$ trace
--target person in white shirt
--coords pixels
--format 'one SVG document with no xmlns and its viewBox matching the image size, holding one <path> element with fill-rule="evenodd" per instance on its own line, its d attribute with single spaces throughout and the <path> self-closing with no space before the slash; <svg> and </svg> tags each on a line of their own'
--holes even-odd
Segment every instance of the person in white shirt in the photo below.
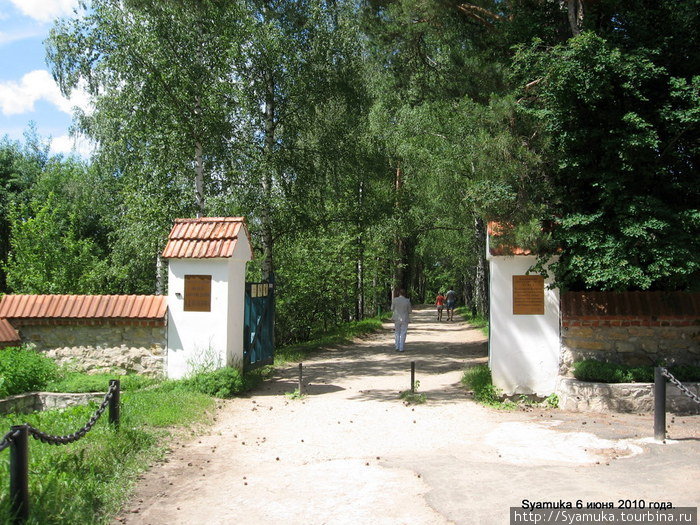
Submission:
<svg viewBox="0 0 700 525">
<path fill-rule="evenodd" d="M 397 296 L 392 299 L 391 309 L 393 313 L 392 318 L 395 324 L 395 350 L 403 353 L 408 326 L 410 319 L 410 314 L 412 311 L 411 301 L 406 297 L 405 289 L 398 289 Z"/>
</svg>

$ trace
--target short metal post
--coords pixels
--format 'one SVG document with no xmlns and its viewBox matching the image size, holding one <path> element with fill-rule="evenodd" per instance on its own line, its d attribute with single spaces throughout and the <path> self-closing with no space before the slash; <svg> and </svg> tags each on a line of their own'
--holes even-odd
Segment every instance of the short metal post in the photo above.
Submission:
<svg viewBox="0 0 700 525">
<path fill-rule="evenodd" d="M 411 361 L 411 393 L 415 393 L 415 361 Z"/>
<path fill-rule="evenodd" d="M 303 395 L 303 380 L 302 363 L 299 363 L 298 368 L 298 390 L 300 395 Z"/>
<path fill-rule="evenodd" d="M 110 389 L 114 388 L 112 396 L 109 401 L 109 423 L 116 429 L 118 429 L 120 424 L 120 380 L 110 380 L 109 385 Z"/>
<path fill-rule="evenodd" d="M 662 367 L 655 367 L 654 372 L 654 438 L 659 441 L 664 441 L 666 437 L 666 380 L 662 373 Z"/>
<path fill-rule="evenodd" d="M 10 450 L 10 498 L 11 512 L 13 519 L 13 523 L 18 524 L 23 523 L 29 518 L 29 498 L 28 475 L 28 427 L 24 425 L 10 427 L 14 434 Z"/>
</svg>

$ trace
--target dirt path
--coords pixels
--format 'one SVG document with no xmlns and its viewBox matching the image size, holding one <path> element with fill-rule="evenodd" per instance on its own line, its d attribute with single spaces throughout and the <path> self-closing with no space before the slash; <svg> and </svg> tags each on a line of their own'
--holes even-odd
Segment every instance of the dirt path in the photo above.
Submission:
<svg viewBox="0 0 700 525">
<path fill-rule="evenodd" d="M 669 435 L 677 441 L 665 446 L 647 442 L 652 429 L 651 416 L 571 414 L 556 410 L 496 411 L 472 403 L 459 383 L 464 366 L 487 361 L 484 335 L 462 322 L 437 323 L 431 309 L 416 312 L 408 334 L 405 354 L 393 352 L 393 334 L 389 329 L 344 348 L 325 352 L 303 364 L 308 396 L 300 400 L 284 396 L 297 387 L 297 366 L 284 369 L 250 396 L 223 402 L 212 431 L 174 450 L 165 463 L 155 466 L 144 477 L 133 500 L 114 523 L 165 524 L 330 524 L 361 523 L 384 524 L 508 524 L 508 507 L 521 505 L 523 498 L 532 501 L 613 501 L 620 498 L 670 502 L 678 506 L 700 505 L 700 486 L 697 482 L 700 416 L 673 419 Z M 410 386 L 410 361 L 416 361 L 416 377 L 429 402 L 407 407 L 397 395 Z"/>
</svg>

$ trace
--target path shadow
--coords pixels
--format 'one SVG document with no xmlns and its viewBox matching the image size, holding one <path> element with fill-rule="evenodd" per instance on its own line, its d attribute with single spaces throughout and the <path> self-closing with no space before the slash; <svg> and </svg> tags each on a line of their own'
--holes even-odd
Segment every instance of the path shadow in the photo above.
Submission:
<svg viewBox="0 0 700 525">
<path fill-rule="evenodd" d="M 351 344 L 332 348 L 316 353 L 303 362 L 303 382 L 308 385 L 307 395 L 320 395 L 344 390 L 338 384 L 344 381 L 360 378 L 367 378 L 367 387 L 349 399 L 397 401 L 398 390 L 373 389 L 372 377 L 406 376 L 406 389 L 410 388 L 410 363 L 415 361 L 416 379 L 430 375 L 438 375 L 461 370 L 467 367 L 486 362 L 488 349 L 482 334 L 462 320 L 438 323 L 431 309 L 418 308 L 410 325 L 405 351 L 401 353 L 394 351 L 393 326 L 388 323 L 378 332 L 367 338 L 358 340 Z M 277 370 L 273 378 L 262 388 L 257 391 L 256 395 L 277 395 L 295 390 L 298 386 L 298 369 L 296 364 Z M 464 392 L 458 383 L 443 389 L 421 391 L 433 402 L 445 402 L 464 399 Z M 453 342 L 455 331 L 465 333 L 461 341 Z M 439 339 L 442 333 L 449 335 L 444 342 Z"/>
</svg>

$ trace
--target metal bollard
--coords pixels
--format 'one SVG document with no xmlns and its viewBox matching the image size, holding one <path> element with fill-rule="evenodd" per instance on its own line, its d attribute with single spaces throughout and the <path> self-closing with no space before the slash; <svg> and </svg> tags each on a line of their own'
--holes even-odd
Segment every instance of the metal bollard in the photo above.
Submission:
<svg viewBox="0 0 700 525">
<path fill-rule="evenodd" d="M 415 361 L 411 361 L 411 393 L 415 393 Z"/>
<path fill-rule="evenodd" d="M 13 523 L 18 524 L 23 523 L 29 518 L 29 498 L 28 475 L 28 427 L 25 425 L 11 426 L 14 436 L 10 449 L 10 499 L 11 511 L 13 518 Z"/>
<path fill-rule="evenodd" d="M 302 363 L 299 363 L 298 368 L 298 387 L 299 395 L 303 395 L 303 378 L 302 367 Z"/>
<path fill-rule="evenodd" d="M 661 367 L 655 367 L 654 372 L 654 438 L 659 441 L 664 441 L 666 437 L 666 381 L 661 371 Z"/>
<path fill-rule="evenodd" d="M 120 380 L 110 380 L 109 385 L 111 389 L 115 385 L 116 385 L 112 396 L 109 401 L 109 422 L 115 429 L 119 429 L 120 421 Z"/>
</svg>

